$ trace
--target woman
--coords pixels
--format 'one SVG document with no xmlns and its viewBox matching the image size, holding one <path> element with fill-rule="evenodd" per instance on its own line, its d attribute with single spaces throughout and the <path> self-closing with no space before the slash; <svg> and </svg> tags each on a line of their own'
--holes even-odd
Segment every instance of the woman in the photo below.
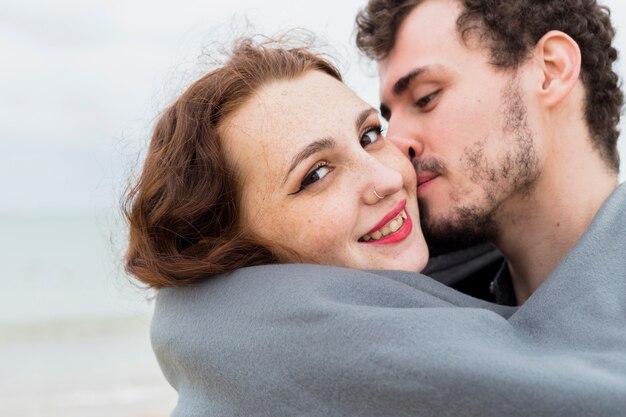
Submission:
<svg viewBox="0 0 626 417">
<path fill-rule="evenodd" d="M 131 238 L 127 269 L 145 283 L 157 287 L 186 284 L 208 276 L 256 264 L 301 262 L 373 269 L 398 269 L 417 272 L 424 267 L 429 255 L 421 231 L 417 226 L 416 179 L 411 163 L 392 145 L 382 138 L 378 113 L 342 84 L 340 75 L 331 63 L 304 50 L 262 51 L 245 42 L 234 53 L 230 64 L 207 75 L 192 85 L 165 113 L 157 125 L 141 179 L 131 195 L 135 206 L 129 211 Z"/>
<path fill-rule="evenodd" d="M 145 284 L 160 289 L 152 329 L 153 347 L 165 375 L 181 396 L 173 416 L 381 416 L 618 415 L 626 406 L 626 357 L 604 355 L 626 336 L 588 328 L 582 334 L 576 324 L 587 323 L 589 311 L 566 311 L 567 299 L 593 297 L 615 283 L 577 283 L 575 274 L 556 275 L 536 292 L 520 311 L 475 300 L 416 273 L 426 264 L 427 252 L 417 218 L 414 174 L 410 165 L 381 135 L 377 113 L 343 85 L 336 69 L 325 59 L 308 51 L 246 40 L 239 43 L 227 62 L 192 85 L 163 113 L 156 127 L 141 177 L 129 195 L 130 240 L 126 268 Z M 619 330 L 623 323 L 612 320 L 610 325 Z M 554 299 L 555 290 L 565 298 Z"/>
</svg>

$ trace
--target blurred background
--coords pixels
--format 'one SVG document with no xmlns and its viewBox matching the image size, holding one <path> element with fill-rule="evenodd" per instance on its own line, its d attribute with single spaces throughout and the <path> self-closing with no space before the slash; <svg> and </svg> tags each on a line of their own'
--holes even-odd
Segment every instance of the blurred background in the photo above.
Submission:
<svg viewBox="0 0 626 417">
<path fill-rule="evenodd" d="M 135 286 L 122 270 L 125 231 L 118 204 L 128 180 L 137 172 L 155 120 L 160 110 L 208 67 L 211 51 L 229 44 L 239 33 L 275 34 L 297 26 L 316 32 L 321 47 L 336 58 L 349 86 L 378 108 L 376 69 L 357 54 L 353 39 L 353 19 L 366 0 L 299 2 L 289 0 L 243 1 L 80 0 L 0 0 L 0 417 L 112 416 L 157 417 L 169 415 L 177 396 L 160 373 L 150 347 L 149 330 L 153 294 Z M 618 0 L 603 1 L 611 8 L 618 31 L 617 47 L 622 50 L 626 41 L 626 5 Z M 620 140 L 621 159 L 626 160 L 626 140 Z M 620 61 L 619 70 L 623 78 L 624 64 Z"/>
</svg>

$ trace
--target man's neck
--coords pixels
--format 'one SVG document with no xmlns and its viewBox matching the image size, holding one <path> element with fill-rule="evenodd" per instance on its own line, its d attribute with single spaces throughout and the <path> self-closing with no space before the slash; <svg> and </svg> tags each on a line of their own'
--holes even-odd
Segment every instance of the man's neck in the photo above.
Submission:
<svg viewBox="0 0 626 417">
<path fill-rule="evenodd" d="M 524 303 L 559 264 L 588 227 L 601 206 L 618 184 L 615 174 L 611 173 L 590 148 L 590 153 L 584 158 L 571 159 L 561 158 L 564 163 L 554 163 L 544 169 L 532 190 L 526 195 L 514 196 L 498 216 L 499 234 L 495 243 L 507 258 L 518 305 Z"/>
</svg>

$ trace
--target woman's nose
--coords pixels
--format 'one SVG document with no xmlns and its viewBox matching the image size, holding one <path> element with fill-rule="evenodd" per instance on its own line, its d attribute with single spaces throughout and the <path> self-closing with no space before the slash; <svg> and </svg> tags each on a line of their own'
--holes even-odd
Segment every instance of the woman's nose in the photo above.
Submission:
<svg viewBox="0 0 626 417">
<path fill-rule="evenodd" d="M 402 189 L 404 180 L 400 171 L 379 161 L 375 161 L 371 167 L 370 171 L 367 175 L 367 179 L 362 186 L 362 196 L 365 203 L 370 205 L 375 204 L 396 193 Z"/>
</svg>

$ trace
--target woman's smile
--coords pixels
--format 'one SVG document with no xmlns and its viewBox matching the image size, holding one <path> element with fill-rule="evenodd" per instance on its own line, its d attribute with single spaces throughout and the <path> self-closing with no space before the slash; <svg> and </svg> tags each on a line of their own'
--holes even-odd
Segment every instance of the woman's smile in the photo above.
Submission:
<svg viewBox="0 0 626 417">
<path fill-rule="evenodd" d="M 359 243 L 376 244 L 390 244 L 399 242 L 408 237 L 412 229 L 412 222 L 410 217 L 405 210 L 406 203 L 406 199 L 401 201 L 385 216 L 379 221 L 375 227 L 359 239 Z"/>
</svg>

